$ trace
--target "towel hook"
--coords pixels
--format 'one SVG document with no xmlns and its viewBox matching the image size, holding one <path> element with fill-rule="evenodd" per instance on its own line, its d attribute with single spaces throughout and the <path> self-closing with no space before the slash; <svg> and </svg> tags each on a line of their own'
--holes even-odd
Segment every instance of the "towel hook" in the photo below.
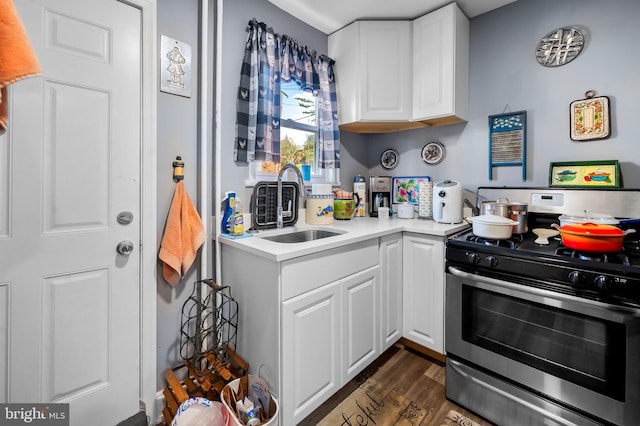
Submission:
<svg viewBox="0 0 640 426">
<path fill-rule="evenodd" d="M 177 182 L 184 179 L 184 162 L 182 162 L 182 160 L 181 156 L 177 156 L 175 161 L 172 163 L 173 167 L 173 179 L 176 183 Z"/>
</svg>

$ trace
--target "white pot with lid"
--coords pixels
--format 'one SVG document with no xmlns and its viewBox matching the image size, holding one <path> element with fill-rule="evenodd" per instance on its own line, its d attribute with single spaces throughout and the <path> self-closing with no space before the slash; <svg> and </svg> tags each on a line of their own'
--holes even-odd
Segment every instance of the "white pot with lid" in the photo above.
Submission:
<svg viewBox="0 0 640 426">
<path fill-rule="evenodd" d="M 511 238 L 514 225 L 518 225 L 518 222 L 501 216 L 493 215 L 481 215 L 472 217 L 466 219 L 472 222 L 473 228 L 473 234 L 479 237 L 488 239 L 499 240 Z"/>
<path fill-rule="evenodd" d="M 462 192 L 462 187 L 459 181 L 448 180 L 444 180 L 433 185 L 433 221 L 440 223 L 446 223 L 453 224 L 462 222 L 462 211 L 463 207 Z"/>
</svg>

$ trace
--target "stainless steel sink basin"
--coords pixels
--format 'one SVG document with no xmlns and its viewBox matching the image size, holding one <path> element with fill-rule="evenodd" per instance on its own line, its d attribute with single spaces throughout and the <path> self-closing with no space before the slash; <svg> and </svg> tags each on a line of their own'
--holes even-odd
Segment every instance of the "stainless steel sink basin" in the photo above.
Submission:
<svg viewBox="0 0 640 426">
<path fill-rule="evenodd" d="M 260 238 L 274 242 L 285 243 L 296 243 L 307 242 L 339 235 L 343 234 L 343 232 L 339 232 L 320 229 L 311 229 L 309 230 L 304 230 L 261 237 Z"/>
</svg>

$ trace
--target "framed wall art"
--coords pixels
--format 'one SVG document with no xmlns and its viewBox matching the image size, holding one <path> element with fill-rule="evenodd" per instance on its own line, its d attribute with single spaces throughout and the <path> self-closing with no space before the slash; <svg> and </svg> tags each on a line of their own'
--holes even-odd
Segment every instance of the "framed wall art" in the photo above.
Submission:
<svg viewBox="0 0 640 426">
<path fill-rule="evenodd" d="M 618 160 L 604 160 L 602 161 L 554 162 L 550 163 L 549 174 L 549 187 L 584 187 L 617 188 L 621 187 L 621 174 Z"/>
</svg>

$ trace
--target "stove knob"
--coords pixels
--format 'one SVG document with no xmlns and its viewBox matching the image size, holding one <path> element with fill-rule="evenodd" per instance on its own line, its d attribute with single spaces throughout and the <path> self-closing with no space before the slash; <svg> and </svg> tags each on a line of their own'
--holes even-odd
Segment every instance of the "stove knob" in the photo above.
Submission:
<svg viewBox="0 0 640 426">
<path fill-rule="evenodd" d="M 496 257 L 492 256 L 489 256 L 485 258 L 485 262 L 488 266 L 493 267 L 497 266 L 498 262 L 498 260 Z"/>
<path fill-rule="evenodd" d="M 471 253 L 469 254 L 468 255 L 468 260 L 470 264 L 477 264 L 479 263 L 481 259 L 479 254 L 475 253 Z"/>
<path fill-rule="evenodd" d="M 577 271 L 572 271 L 569 275 L 568 277 L 571 284 L 576 287 L 581 287 L 584 283 L 585 278 L 583 274 Z"/>
<path fill-rule="evenodd" d="M 598 289 L 604 292 L 609 291 L 612 287 L 612 282 L 611 278 L 608 277 L 603 275 L 600 275 L 596 277 L 594 281 Z"/>
</svg>

